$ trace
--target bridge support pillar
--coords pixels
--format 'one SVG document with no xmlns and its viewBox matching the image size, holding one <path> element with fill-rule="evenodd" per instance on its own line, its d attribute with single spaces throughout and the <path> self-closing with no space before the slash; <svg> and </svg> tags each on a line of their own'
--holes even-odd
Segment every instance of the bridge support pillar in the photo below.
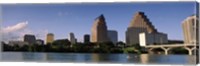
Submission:
<svg viewBox="0 0 200 66">
<path fill-rule="evenodd" d="M 168 51 L 172 48 L 166 47 L 161 47 L 164 51 L 166 56 L 167 54 L 168 56 Z"/>
<path fill-rule="evenodd" d="M 197 48 L 195 47 L 185 47 L 186 50 L 188 50 L 189 55 L 190 55 L 194 54 L 191 52 L 195 49 Z"/>
</svg>

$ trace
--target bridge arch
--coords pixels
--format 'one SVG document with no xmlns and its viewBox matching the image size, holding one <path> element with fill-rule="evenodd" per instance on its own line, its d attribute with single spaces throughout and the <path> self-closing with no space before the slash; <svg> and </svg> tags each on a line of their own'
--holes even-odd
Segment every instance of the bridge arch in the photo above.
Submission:
<svg viewBox="0 0 200 66">
<path fill-rule="evenodd" d="M 159 48 L 163 49 L 166 55 L 169 54 L 169 50 L 173 48 L 182 47 L 187 50 L 189 55 L 193 55 L 194 54 L 196 49 L 198 48 L 196 47 L 200 47 L 198 45 L 190 44 L 167 44 L 163 45 L 148 45 L 143 47 L 149 48 L 148 51 L 148 52 L 151 51 L 151 53 L 154 48 Z"/>
</svg>

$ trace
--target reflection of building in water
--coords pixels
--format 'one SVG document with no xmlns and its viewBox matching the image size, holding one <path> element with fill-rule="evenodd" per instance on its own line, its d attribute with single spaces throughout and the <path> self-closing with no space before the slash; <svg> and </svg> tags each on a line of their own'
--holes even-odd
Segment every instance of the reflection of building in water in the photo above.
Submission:
<svg viewBox="0 0 200 66">
<path fill-rule="evenodd" d="M 26 53 L 21 53 L 22 55 L 22 59 L 25 60 L 29 61 L 32 60 L 36 61 L 33 59 L 37 59 L 35 57 L 38 55 L 35 55 L 35 53 L 30 52 L 32 53 L 28 53 L 24 52 Z"/>
<path fill-rule="evenodd" d="M 20 61 L 24 61 L 23 56 L 21 52 L 10 52 L 8 53 L 0 54 L 1 55 L 1 59 L 0 60 L 7 61 L 15 61 L 19 62 Z"/>
<path fill-rule="evenodd" d="M 188 64 L 196 64 L 197 63 L 196 58 L 198 58 L 194 55 L 190 55 L 192 56 L 187 56 L 186 55 Z"/>
<path fill-rule="evenodd" d="M 39 53 L 40 57 L 39 61 L 50 61 L 47 59 L 47 55 L 49 54 L 45 53 Z"/>
<path fill-rule="evenodd" d="M 36 53 L 30 52 L 32 53 L 28 53 L 24 52 L 26 53 L 19 53 L 22 54 L 22 58 L 23 60 L 21 61 L 26 61 L 24 60 L 29 61 L 47 61 L 47 57 L 46 53 Z"/>
<path fill-rule="evenodd" d="M 149 62 L 149 58 L 148 54 L 141 54 L 140 57 L 140 62 L 143 64 L 147 64 Z"/>
<path fill-rule="evenodd" d="M 99 54 L 92 54 L 92 60 L 93 62 L 97 62 L 101 59 L 99 59 Z"/>
</svg>

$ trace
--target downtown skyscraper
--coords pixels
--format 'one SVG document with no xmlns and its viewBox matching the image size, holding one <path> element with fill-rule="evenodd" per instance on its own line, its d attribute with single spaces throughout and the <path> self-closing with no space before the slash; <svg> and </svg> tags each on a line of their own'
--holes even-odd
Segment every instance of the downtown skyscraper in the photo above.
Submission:
<svg viewBox="0 0 200 66">
<path fill-rule="evenodd" d="M 100 16 L 96 18 L 91 30 L 92 34 L 91 35 L 91 42 L 105 42 L 109 41 L 108 35 L 107 32 L 108 31 L 107 28 L 106 22 L 104 17 L 105 16 L 101 15 Z"/>
<path fill-rule="evenodd" d="M 140 39 L 139 34 L 141 33 L 145 33 L 147 35 L 151 35 L 151 37 L 145 37 L 150 39 L 147 40 L 151 40 L 146 43 L 152 43 L 150 44 L 157 43 L 155 44 L 162 43 L 167 43 L 168 41 L 167 34 L 162 33 L 157 31 L 157 30 L 144 13 L 145 12 L 136 12 L 136 14 L 135 14 L 133 19 L 130 23 L 127 29 L 126 34 L 126 43 L 129 45 L 135 44 L 139 44 L 140 42 L 139 43 Z"/>
</svg>

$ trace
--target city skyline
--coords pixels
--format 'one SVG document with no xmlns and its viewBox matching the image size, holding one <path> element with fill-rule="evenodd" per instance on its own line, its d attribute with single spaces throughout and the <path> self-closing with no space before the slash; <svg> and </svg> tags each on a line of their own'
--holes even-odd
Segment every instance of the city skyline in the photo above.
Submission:
<svg viewBox="0 0 200 66">
<path fill-rule="evenodd" d="M 102 14 L 105 16 L 106 21 L 108 29 L 109 30 L 115 30 L 119 33 L 118 34 L 119 41 L 124 41 L 125 43 L 125 32 L 130 22 L 134 17 L 133 17 L 135 12 L 140 11 L 145 12 L 149 19 L 158 31 L 168 34 L 168 38 L 171 39 L 183 40 L 183 36 L 181 24 L 184 19 L 189 16 L 193 14 L 195 14 L 194 11 L 195 2 L 188 2 L 186 3 L 182 2 L 178 3 L 132 3 L 104 4 L 47 4 L 41 5 L 43 4 L 33 5 L 18 5 L 2 5 L 3 17 L 3 28 L 7 28 L 11 27 L 16 24 L 24 25 L 23 30 L 20 30 L 23 28 L 19 28 L 19 34 L 24 33 L 30 33 L 36 35 L 36 38 L 45 40 L 45 35 L 48 33 L 52 33 L 55 35 L 55 39 L 60 39 L 67 38 L 69 33 L 73 32 L 76 37 L 77 37 L 78 41 L 83 41 L 82 37 L 86 34 L 90 34 L 91 36 L 91 28 L 94 21 L 96 17 Z M 173 30 L 167 27 L 173 27 Z M 83 9 L 85 10 L 87 11 L 83 11 Z M 13 32 L 15 32 L 14 29 Z M 158 5 L 160 6 L 155 6 Z M 175 17 L 177 18 L 172 18 Z"/>
</svg>

